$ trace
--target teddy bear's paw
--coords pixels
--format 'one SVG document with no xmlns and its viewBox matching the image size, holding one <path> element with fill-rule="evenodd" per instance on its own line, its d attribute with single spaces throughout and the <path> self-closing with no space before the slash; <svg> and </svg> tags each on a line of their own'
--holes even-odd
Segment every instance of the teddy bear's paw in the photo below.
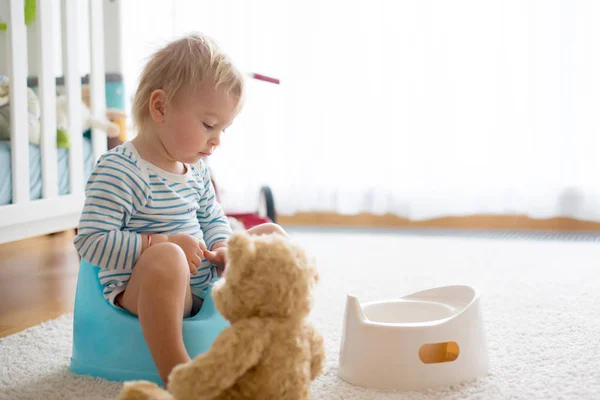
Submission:
<svg viewBox="0 0 600 400">
<path fill-rule="evenodd" d="M 124 382 L 124 386 L 117 400 L 173 400 L 173 397 L 167 392 L 154 383 L 143 381 Z"/>
</svg>

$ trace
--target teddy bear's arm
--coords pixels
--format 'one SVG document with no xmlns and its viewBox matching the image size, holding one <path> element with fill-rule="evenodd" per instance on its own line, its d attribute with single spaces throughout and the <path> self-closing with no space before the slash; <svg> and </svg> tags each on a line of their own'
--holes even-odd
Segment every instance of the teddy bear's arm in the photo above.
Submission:
<svg viewBox="0 0 600 400">
<path fill-rule="evenodd" d="M 259 362 L 268 341 L 269 330 L 264 329 L 263 322 L 255 318 L 238 321 L 222 332 L 212 345 L 209 351 L 198 356 L 188 363 L 175 367 L 169 378 L 169 390 L 177 400 L 198 399 L 212 399 L 216 397 L 226 389 L 230 387 L 247 371 Z"/>
<path fill-rule="evenodd" d="M 308 324 L 308 329 L 311 346 L 311 380 L 315 379 L 322 373 L 324 365 L 325 359 L 325 355 L 324 342 L 323 338 L 314 328 L 311 324 Z"/>
</svg>

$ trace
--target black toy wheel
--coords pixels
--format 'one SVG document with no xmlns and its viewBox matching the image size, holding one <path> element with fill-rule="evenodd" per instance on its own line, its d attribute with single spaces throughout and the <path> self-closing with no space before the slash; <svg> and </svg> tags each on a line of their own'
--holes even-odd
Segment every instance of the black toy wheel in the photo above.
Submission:
<svg viewBox="0 0 600 400">
<path fill-rule="evenodd" d="M 260 190 L 259 211 L 258 209 L 259 216 L 264 217 L 268 217 L 275 224 L 277 217 L 275 209 L 274 197 L 271 190 L 269 186 L 263 186 Z"/>
</svg>

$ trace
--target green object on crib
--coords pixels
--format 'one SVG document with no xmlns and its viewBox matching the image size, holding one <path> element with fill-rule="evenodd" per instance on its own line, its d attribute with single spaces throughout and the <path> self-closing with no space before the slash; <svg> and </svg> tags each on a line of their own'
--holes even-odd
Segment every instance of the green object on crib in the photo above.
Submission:
<svg viewBox="0 0 600 400">
<path fill-rule="evenodd" d="M 60 148 L 64 148 L 68 149 L 72 146 L 71 145 L 70 137 L 66 131 L 62 129 L 57 129 L 57 147 Z"/>
<path fill-rule="evenodd" d="M 35 20 L 36 16 L 36 0 L 25 0 L 24 5 L 24 14 L 25 24 L 28 25 Z M 6 31 L 7 29 L 7 24 L 3 22 L 0 22 L 0 31 Z"/>
</svg>

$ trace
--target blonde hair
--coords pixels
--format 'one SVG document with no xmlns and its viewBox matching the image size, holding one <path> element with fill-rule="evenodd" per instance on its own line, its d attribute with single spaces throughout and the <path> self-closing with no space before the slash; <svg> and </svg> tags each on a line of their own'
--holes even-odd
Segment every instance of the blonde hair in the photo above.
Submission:
<svg viewBox="0 0 600 400">
<path fill-rule="evenodd" d="M 224 88 L 228 94 L 236 95 L 239 99 L 238 109 L 241 105 L 244 89 L 244 81 L 243 76 L 227 55 L 223 52 L 212 38 L 194 32 L 168 44 L 153 54 L 143 70 L 132 104 L 134 124 L 141 130 L 144 123 L 149 116 L 149 103 L 152 92 L 158 89 L 166 91 L 166 102 L 171 101 L 182 89 L 193 90 L 206 79 L 211 79 L 214 88 Z"/>
</svg>

